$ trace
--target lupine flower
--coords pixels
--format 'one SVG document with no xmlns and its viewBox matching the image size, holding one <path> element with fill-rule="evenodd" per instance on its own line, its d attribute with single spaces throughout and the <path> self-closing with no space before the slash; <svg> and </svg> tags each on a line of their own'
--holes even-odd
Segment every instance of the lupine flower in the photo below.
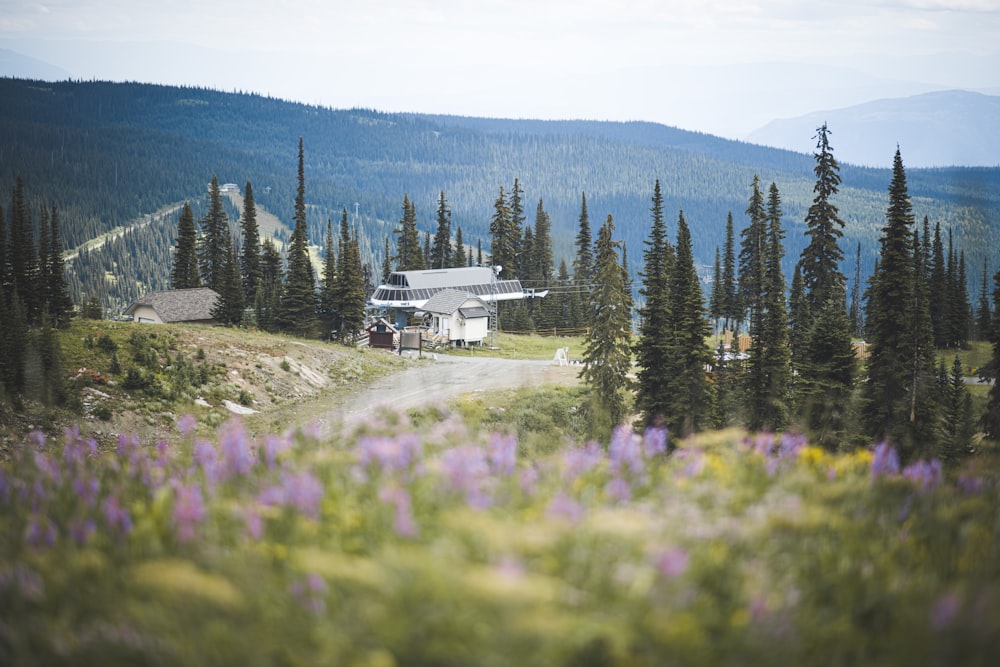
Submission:
<svg viewBox="0 0 1000 667">
<path fill-rule="evenodd" d="M 379 498 L 383 503 L 392 504 L 395 510 L 394 523 L 394 531 L 402 537 L 415 537 L 419 531 L 412 514 L 412 500 L 406 489 L 397 485 L 393 484 L 382 488 L 379 494 Z"/>
<path fill-rule="evenodd" d="M 46 517 L 35 515 L 30 520 L 26 529 L 25 540 L 29 545 L 36 548 L 49 547 L 54 546 L 58 536 L 58 532 L 55 525 Z"/>
<path fill-rule="evenodd" d="M 898 474 L 900 469 L 898 456 L 895 449 L 886 442 L 881 442 L 875 449 L 874 455 L 870 467 L 872 480 L 877 479 L 878 477 Z"/>
<path fill-rule="evenodd" d="M 590 442 L 582 447 L 578 447 L 567 450 L 563 453 L 562 458 L 566 481 L 572 481 L 598 464 L 604 458 L 599 444 L 595 442 Z"/>
<path fill-rule="evenodd" d="M 44 452 L 39 451 L 35 451 L 33 455 L 35 466 L 42 474 L 50 479 L 57 484 L 61 481 L 62 473 L 59 465 Z"/>
<path fill-rule="evenodd" d="M 44 449 L 46 445 L 47 439 L 45 433 L 39 430 L 33 430 L 27 436 L 30 441 L 34 444 L 37 449 Z"/>
<path fill-rule="evenodd" d="M 704 454 L 701 450 L 693 449 L 678 449 L 672 454 L 673 458 L 684 465 L 679 474 L 682 478 L 689 478 L 694 477 L 701 473 L 704 468 L 705 462 L 705 458 Z"/>
<path fill-rule="evenodd" d="M 983 480 L 977 476 L 972 474 L 961 474 L 957 480 L 957 484 L 960 490 L 966 495 L 977 495 L 983 492 Z"/>
<path fill-rule="evenodd" d="M 577 523 L 582 519 L 584 512 L 584 508 L 572 498 L 564 492 L 559 492 L 550 502 L 545 513 L 551 518 L 562 519 L 572 523 Z"/>
<path fill-rule="evenodd" d="M 505 436 L 498 433 L 494 433 L 489 444 L 489 460 L 492 472 L 497 475 L 504 476 L 508 476 L 512 474 L 516 468 L 517 454 L 517 440 L 515 436 Z"/>
<path fill-rule="evenodd" d="M 119 434 L 117 440 L 117 452 L 119 457 L 124 459 L 128 455 L 130 459 L 134 462 L 134 456 L 141 446 L 137 435 Z"/>
<path fill-rule="evenodd" d="M 668 448 L 668 432 L 667 428 L 660 426 L 650 426 L 645 429 L 643 437 L 643 448 L 645 457 L 649 459 L 666 452 Z"/>
<path fill-rule="evenodd" d="M 212 442 L 204 440 L 199 440 L 195 442 L 192 458 L 202 469 L 204 473 L 207 477 L 212 477 L 217 458 L 217 452 Z"/>
<path fill-rule="evenodd" d="M 82 546 L 88 542 L 90 537 L 96 530 L 96 524 L 93 519 L 88 518 L 72 522 L 69 526 L 68 531 L 70 536 L 78 546 Z"/>
<path fill-rule="evenodd" d="M 323 486 L 312 473 L 306 471 L 298 473 L 285 472 L 282 476 L 282 487 L 284 491 L 285 503 L 295 508 L 301 513 L 314 519 L 319 519 L 319 506 L 324 493 Z"/>
<path fill-rule="evenodd" d="M 86 507 L 93 507 L 96 501 L 100 491 L 100 480 L 95 477 L 79 477 L 73 480 L 73 490 L 75 494 Z"/>
<path fill-rule="evenodd" d="M 679 576 L 685 572 L 688 566 L 689 560 L 689 556 L 687 552 L 680 547 L 673 547 L 663 552 L 657 560 L 657 564 L 660 571 L 664 576 L 671 577 Z"/>
<path fill-rule="evenodd" d="M 938 600 L 931 611 L 930 618 L 930 627 L 935 630 L 940 630 L 951 624 L 960 609 L 961 603 L 958 595 L 954 593 L 948 593 Z"/>
<path fill-rule="evenodd" d="M 252 506 L 243 510 L 243 517 L 248 535 L 255 540 L 259 540 L 263 534 L 263 518 L 258 510 Z"/>
<path fill-rule="evenodd" d="M 264 451 L 265 463 L 269 469 L 273 469 L 276 465 L 278 457 L 283 453 L 291 448 L 291 444 L 287 439 L 272 435 L 265 437 L 263 447 Z"/>
<path fill-rule="evenodd" d="M 301 580 L 292 582 L 289 586 L 289 592 L 306 610 L 316 614 L 322 614 L 326 609 L 325 596 L 328 589 L 325 581 L 319 574 L 311 573 Z"/>
<path fill-rule="evenodd" d="M 357 451 L 358 464 L 363 468 L 367 468 L 376 463 L 383 472 L 390 473 L 409 471 L 418 461 L 422 452 L 422 443 L 419 437 L 414 434 L 402 434 L 395 437 L 375 436 L 363 436 L 358 438 Z"/>
<path fill-rule="evenodd" d="M 539 474 L 536 468 L 532 465 L 524 468 L 521 470 L 519 479 L 522 493 L 529 496 L 534 494 L 539 478 Z"/>
<path fill-rule="evenodd" d="M 605 487 L 605 493 L 613 499 L 621 503 L 628 501 L 631 497 L 631 488 L 628 481 L 618 473 L 613 478 Z"/>
<path fill-rule="evenodd" d="M 921 460 L 910 464 L 902 472 L 903 476 L 913 481 L 919 485 L 924 492 L 931 491 L 939 485 L 942 479 L 942 466 L 939 460 L 935 459 L 930 462 Z"/>
<path fill-rule="evenodd" d="M 469 506 L 478 509 L 484 509 L 490 505 L 492 501 L 484 491 L 483 486 L 489 471 L 483 451 L 480 447 L 472 446 L 462 446 L 450 449 L 444 452 L 441 459 L 442 468 L 449 481 L 449 486 L 452 491 L 464 493 Z"/>
<path fill-rule="evenodd" d="M 107 526 L 118 531 L 126 536 L 132 530 L 132 521 L 128 511 L 120 506 L 117 497 L 113 496 L 107 497 L 102 505 L 102 509 Z"/>
<path fill-rule="evenodd" d="M 197 424 L 196 419 L 193 415 L 188 414 L 179 418 L 177 423 L 178 429 L 182 436 L 188 437 L 194 433 Z"/>
<path fill-rule="evenodd" d="M 219 439 L 221 452 L 222 468 L 218 472 L 226 478 L 232 477 L 245 476 L 251 471 L 254 461 L 253 445 L 245 428 L 241 421 L 233 419 L 228 421 L 221 430 Z"/>
<path fill-rule="evenodd" d="M 623 426 L 617 426 L 614 430 L 609 448 L 609 454 L 612 470 L 617 471 L 626 466 L 632 474 L 638 474 L 643 471 L 644 465 L 642 460 L 640 444 L 637 437 L 630 430 Z"/>
<path fill-rule="evenodd" d="M 200 486 L 194 484 L 190 485 L 179 485 L 176 489 L 176 497 L 173 510 L 173 521 L 176 528 L 179 541 L 183 543 L 190 541 L 195 537 L 198 524 L 204 520 L 206 513 L 202 494 Z"/>
</svg>

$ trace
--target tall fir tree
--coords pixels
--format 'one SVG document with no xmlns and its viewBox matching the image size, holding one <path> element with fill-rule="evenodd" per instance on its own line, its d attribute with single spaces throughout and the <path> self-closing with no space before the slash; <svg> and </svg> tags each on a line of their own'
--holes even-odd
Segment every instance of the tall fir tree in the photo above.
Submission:
<svg viewBox="0 0 1000 667">
<path fill-rule="evenodd" d="M 422 254 L 423 254 L 425 268 L 431 265 L 431 248 L 432 244 L 431 239 L 431 235 L 429 231 L 424 231 L 424 241 Z"/>
<path fill-rule="evenodd" d="M 591 426 L 595 436 L 607 436 L 624 417 L 627 407 L 624 392 L 629 386 L 628 374 L 631 368 L 631 297 L 625 290 L 626 279 L 619 261 L 618 244 L 613 238 L 614 225 L 611 215 L 601 227 L 596 246 L 596 268 L 595 285 L 588 302 L 588 309 L 592 314 L 592 326 L 586 340 L 580 377 L 589 387 Z"/>
<path fill-rule="evenodd" d="M 511 211 L 508 200 L 501 185 L 497 198 L 494 203 L 494 211 L 489 228 L 491 239 L 490 253 L 492 265 L 503 267 L 499 275 L 504 279 L 512 279 L 516 277 L 516 243 L 512 230 Z"/>
<path fill-rule="evenodd" d="M 213 174 L 209 187 L 209 210 L 201 220 L 202 234 L 200 238 L 201 245 L 200 256 L 200 274 L 203 284 L 215 290 L 220 292 L 224 271 L 223 266 L 225 262 L 230 238 L 228 217 L 223 207 L 220 188 L 217 176 Z"/>
<path fill-rule="evenodd" d="M 365 294 L 364 279 L 357 236 L 351 233 L 346 210 L 344 208 L 340 229 L 340 254 L 336 273 L 337 315 L 337 337 L 341 342 L 351 343 L 364 326 Z"/>
<path fill-rule="evenodd" d="M 672 322 L 670 308 L 670 283 L 674 260 L 673 251 L 668 239 L 663 210 L 663 198 L 659 178 L 654 183 L 651 211 L 652 219 L 649 238 L 645 241 L 644 258 L 644 270 L 640 272 L 641 284 L 639 291 L 645 302 L 640 311 L 639 335 L 635 348 L 637 366 L 636 407 L 646 425 L 662 422 L 670 416 L 671 400 L 667 387 L 672 379 L 667 376 L 670 363 Z"/>
<path fill-rule="evenodd" d="M 922 448 L 921 433 L 931 432 L 935 426 L 917 419 L 917 404 L 923 405 L 927 399 L 923 378 L 927 375 L 928 360 L 933 375 L 933 352 L 922 343 L 915 347 L 914 340 L 923 340 L 925 315 L 917 311 L 921 300 L 915 288 L 919 284 L 926 284 L 922 269 L 914 258 L 911 228 L 915 223 L 901 155 L 898 148 L 894 157 L 886 220 L 880 240 L 880 260 L 871 279 L 866 307 L 866 319 L 869 343 L 867 379 L 863 388 L 862 420 L 865 433 L 875 439 L 885 439 L 897 446 L 905 459 L 913 458 Z"/>
<path fill-rule="evenodd" d="M 665 333 L 667 343 L 664 391 L 667 397 L 666 418 L 669 430 L 678 436 L 684 436 L 701 430 L 709 425 L 713 412 L 714 396 L 707 375 L 707 369 L 712 362 L 712 353 L 706 342 L 710 334 L 710 326 L 705 314 L 701 285 L 694 262 L 691 235 L 684 214 L 681 210 L 678 215 L 676 248 L 671 250 L 673 257 L 668 268 L 667 309 L 670 318 Z"/>
<path fill-rule="evenodd" d="M 831 298 L 840 298 L 844 291 L 845 277 L 839 269 L 844 256 L 839 246 L 839 240 L 843 234 L 844 222 L 839 217 L 839 208 L 830 201 L 838 193 L 841 182 L 840 168 L 829 142 L 830 132 L 825 122 L 817 131 L 814 173 L 816 180 L 813 190 L 815 195 L 805 217 L 806 229 L 805 233 L 809 240 L 800 257 L 801 270 L 805 296 L 805 311 L 807 319 L 796 323 L 807 329 L 811 328 L 811 317 Z"/>
<path fill-rule="evenodd" d="M 246 180 L 243 202 L 243 209 L 240 216 L 240 225 L 243 243 L 240 254 L 240 267 L 245 300 L 250 304 L 255 303 L 257 289 L 262 280 L 261 257 L 261 246 L 255 201 L 251 182 Z"/>
<path fill-rule="evenodd" d="M 575 242 L 576 253 L 572 265 L 574 290 L 569 298 L 571 327 L 588 327 L 590 314 L 587 309 L 594 270 L 594 240 L 592 236 L 585 192 L 581 194 L 581 209 L 578 221 L 578 229 Z"/>
<path fill-rule="evenodd" d="M 944 348 L 948 346 L 949 332 L 948 299 L 949 295 L 948 270 L 941 234 L 940 223 L 935 223 L 932 246 L 931 265 L 927 267 L 929 296 L 930 300 L 930 317 L 933 329 L 934 345 L 939 348 Z M 928 226 L 928 218 L 924 218 L 925 230 Z"/>
<path fill-rule="evenodd" d="M 34 240 L 33 223 L 27 203 L 23 181 L 18 176 L 12 196 L 10 210 L 10 231 L 7 244 L 7 264 L 8 268 L 6 288 L 8 303 L 12 306 L 16 295 L 21 301 L 20 306 L 26 322 L 30 324 L 36 322 L 41 310 L 41 299 L 38 263 Z"/>
<path fill-rule="evenodd" d="M 528 260 L 528 255 L 521 252 L 526 218 L 523 199 L 524 192 L 517 177 L 515 179 L 509 194 L 510 225 L 509 233 L 512 250 L 512 271 L 506 274 L 510 277 L 520 277 L 523 263 Z"/>
<path fill-rule="evenodd" d="M 942 437 L 937 457 L 947 463 L 954 464 L 971 454 L 973 430 L 972 398 L 965 380 L 961 359 L 955 355 L 942 400 Z"/>
<path fill-rule="evenodd" d="M 73 313 L 74 305 L 69 292 L 69 287 L 65 272 L 64 251 L 61 234 L 57 207 L 53 202 L 49 218 L 50 224 L 47 270 L 46 279 L 49 298 L 48 305 L 48 312 L 53 326 L 59 328 L 66 327 Z"/>
<path fill-rule="evenodd" d="M 390 248 L 390 240 L 388 234 L 384 241 L 383 258 L 381 270 L 381 281 L 383 284 L 387 283 L 392 269 L 393 257 Z"/>
<path fill-rule="evenodd" d="M 849 310 L 850 328 L 850 335 L 856 337 L 863 337 L 864 333 L 864 320 L 861 299 L 862 290 L 861 285 L 861 244 L 859 241 L 857 246 L 854 277 L 851 287 L 851 294 Z"/>
<path fill-rule="evenodd" d="M 456 231 L 455 240 L 455 246 L 450 267 L 463 267 L 467 265 L 466 260 L 466 250 L 461 227 L 459 226 Z"/>
<path fill-rule="evenodd" d="M 316 283 L 308 249 L 308 233 L 305 198 L 304 157 L 303 141 L 300 136 L 298 152 L 298 184 L 294 210 L 295 222 L 287 253 L 287 269 L 281 299 L 279 325 L 282 330 L 301 336 L 310 337 L 316 335 L 317 325 L 317 310 Z"/>
<path fill-rule="evenodd" d="M 719 246 L 716 244 L 712 272 L 712 280 L 709 301 L 709 317 L 712 323 L 713 330 L 717 330 L 720 321 L 722 317 L 723 307 L 721 255 Z"/>
<path fill-rule="evenodd" d="M 213 319 L 226 326 L 238 326 L 242 322 L 245 299 L 239 268 L 238 251 L 230 241 L 227 245 L 226 257 L 222 270 L 217 291 L 219 295 L 212 313 Z"/>
<path fill-rule="evenodd" d="M 442 269 L 450 267 L 452 263 L 451 228 L 451 210 L 445 197 L 445 193 L 442 189 L 439 196 L 437 211 L 437 227 L 432 246 L 429 268 L 436 269 Z"/>
<path fill-rule="evenodd" d="M 992 321 L 992 314 L 988 288 L 988 269 L 987 258 L 984 256 L 981 282 L 981 286 L 976 313 L 976 324 L 975 328 L 976 336 L 976 340 L 983 341 L 989 341 Z"/>
<path fill-rule="evenodd" d="M 324 244 L 325 248 L 322 283 L 320 291 L 318 315 L 322 338 L 327 339 L 335 337 L 338 328 L 339 300 L 337 276 L 337 261 L 334 246 L 332 227 L 332 220 L 328 218 Z M 344 253 L 344 246 L 341 242 L 340 252 Z M 343 211 L 343 217 L 347 217 L 346 207 Z"/>
<path fill-rule="evenodd" d="M 751 321 L 760 307 L 760 294 L 763 289 L 765 252 L 767 235 L 767 219 L 763 194 L 761 193 L 759 176 L 755 173 L 751 187 L 751 195 L 746 213 L 749 219 L 748 224 L 741 232 L 738 272 L 740 305 L 748 312 Z"/>
<path fill-rule="evenodd" d="M 171 288 L 176 289 L 189 289 L 201 286 L 197 250 L 197 235 L 193 213 L 189 203 L 185 201 L 180 214 L 171 277 Z"/>
<path fill-rule="evenodd" d="M 425 270 L 426 265 L 421 247 L 416 215 L 415 206 L 408 198 L 408 194 L 404 194 L 403 214 L 398 227 L 394 232 L 397 236 L 397 249 L 395 259 L 396 270 L 402 271 Z"/>
<path fill-rule="evenodd" d="M 283 282 L 282 267 L 282 258 L 276 246 L 270 238 L 265 238 L 261 245 L 261 280 L 254 302 L 255 315 L 257 326 L 266 331 L 273 332 L 278 330 L 281 292 Z"/>
<path fill-rule="evenodd" d="M 989 341 L 991 345 L 991 359 L 980 372 L 980 377 L 991 384 L 988 394 L 987 404 L 983 414 L 980 419 L 980 424 L 986 436 L 1000 442 L 1000 315 L 996 314 L 1000 311 L 1000 269 L 993 275 L 993 305 L 996 311 L 992 319 L 989 337 Z"/>
<path fill-rule="evenodd" d="M 846 448 L 851 423 L 849 417 L 857 366 L 857 359 L 850 336 L 851 321 L 843 309 L 843 299 L 833 294 L 814 317 L 812 326 L 804 338 L 803 363 L 797 370 L 800 378 L 796 385 L 797 403 L 805 425 L 813 441 L 829 449 Z"/>
<path fill-rule="evenodd" d="M 732 213 L 728 212 L 727 218 L 722 260 L 722 314 L 725 330 L 733 330 L 742 318 L 741 314 L 743 310 L 739 300 L 739 294 L 737 280 L 734 230 Z"/>
</svg>

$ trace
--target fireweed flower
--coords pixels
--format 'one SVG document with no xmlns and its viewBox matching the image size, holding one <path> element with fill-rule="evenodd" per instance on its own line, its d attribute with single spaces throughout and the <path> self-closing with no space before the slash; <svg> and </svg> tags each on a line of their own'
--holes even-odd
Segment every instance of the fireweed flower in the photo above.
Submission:
<svg viewBox="0 0 1000 667">
<path fill-rule="evenodd" d="M 899 460 L 895 449 L 885 441 L 876 446 L 870 468 L 871 472 L 871 476 L 873 480 L 883 476 L 898 474 L 900 469 Z"/>
<path fill-rule="evenodd" d="M 193 484 L 191 485 L 178 485 L 175 490 L 176 496 L 173 511 L 173 521 L 176 528 L 179 541 L 183 544 L 195 538 L 197 526 L 205 519 L 206 511 L 200 486 Z"/>
<path fill-rule="evenodd" d="M 517 439 L 513 436 L 505 436 L 498 433 L 494 433 L 489 444 L 489 460 L 492 472 L 497 475 L 506 476 L 512 475 L 516 468 L 517 454 Z"/>
</svg>

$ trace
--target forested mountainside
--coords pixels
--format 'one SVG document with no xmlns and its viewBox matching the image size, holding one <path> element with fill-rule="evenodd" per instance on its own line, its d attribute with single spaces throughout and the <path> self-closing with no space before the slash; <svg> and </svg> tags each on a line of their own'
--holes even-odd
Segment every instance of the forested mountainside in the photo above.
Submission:
<svg viewBox="0 0 1000 667">
<path fill-rule="evenodd" d="M 771 149 L 649 123 L 481 119 L 322 108 L 249 94 L 132 83 L 84 82 L 38 82 L 0 78 L 0 184 L 9 189 L 20 175 L 34 208 L 55 203 L 58 207 L 67 249 L 188 199 L 198 215 L 212 174 L 222 182 L 253 183 L 258 206 L 290 223 L 296 187 L 296 150 L 299 137 L 304 138 L 306 194 L 310 242 L 321 245 L 328 218 L 338 221 L 343 208 L 355 214 L 364 260 L 379 267 L 385 239 L 400 220 L 404 194 L 415 204 L 419 230 L 433 233 L 438 196 L 443 189 L 452 211 L 452 230 L 461 227 L 466 244 L 489 243 L 489 222 L 498 193 L 520 180 L 529 224 L 539 198 L 552 218 L 556 257 L 570 259 L 583 192 L 594 228 L 610 213 L 632 257 L 632 271 L 641 269 L 641 250 L 648 234 L 650 200 L 654 180 L 660 178 L 669 222 L 683 209 L 693 236 L 695 261 L 708 265 L 723 239 L 726 214 L 731 211 L 740 230 L 754 174 L 780 188 L 785 216 L 788 271 L 804 244 L 803 217 L 813 195 L 813 136 L 802 136 L 801 153 Z M 1000 168 L 907 170 L 915 214 L 952 230 L 957 249 L 965 249 L 970 281 L 976 283 L 985 256 L 994 270 L 1000 239 Z M 120 295 L 106 301 L 113 309 L 142 291 L 165 286 L 169 265 L 167 253 L 176 219 L 168 215 L 83 254 L 73 292 L 110 290 Z M 843 248 L 862 242 L 865 275 L 874 263 L 880 227 L 884 225 L 892 155 L 885 155 L 886 170 L 842 166 L 843 183 L 836 202 L 847 225 Z M 108 286 L 87 284 L 103 278 Z"/>
</svg>

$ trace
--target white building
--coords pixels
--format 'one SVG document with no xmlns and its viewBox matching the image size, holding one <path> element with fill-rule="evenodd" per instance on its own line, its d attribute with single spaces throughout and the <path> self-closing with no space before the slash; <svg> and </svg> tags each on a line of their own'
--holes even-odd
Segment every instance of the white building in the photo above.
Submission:
<svg viewBox="0 0 1000 667">
<path fill-rule="evenodd" d="M 481 344 L 489 332 L 489 312 L 487 304 L 477 296 L 462 290 L 448 288 L 437 292 L 425 303 L 422 310 L 430 317 L 430 331 L 450 344 L 461 346 L 472 344 Z"/>
</svg>

